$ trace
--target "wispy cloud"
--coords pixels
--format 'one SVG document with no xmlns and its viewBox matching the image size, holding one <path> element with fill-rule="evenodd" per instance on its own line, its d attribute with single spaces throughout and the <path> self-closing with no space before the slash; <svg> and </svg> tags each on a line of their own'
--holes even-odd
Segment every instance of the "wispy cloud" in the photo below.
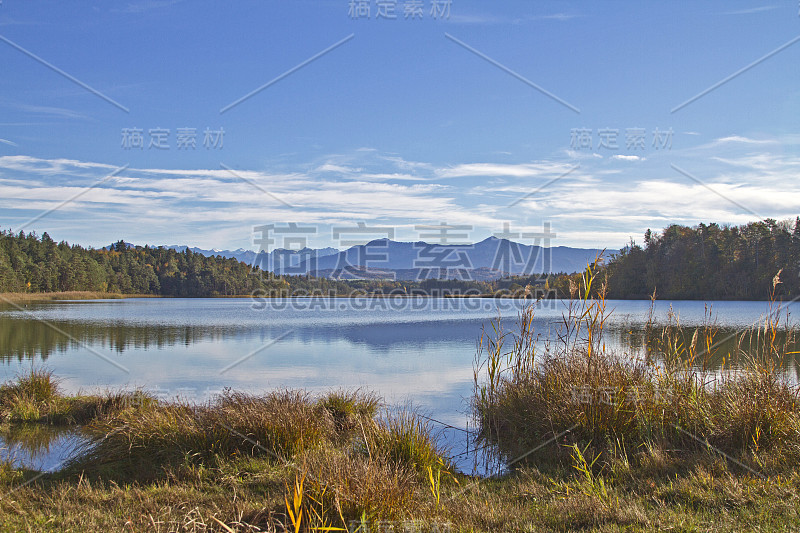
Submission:
<svg viewBox="0 0 800 533">
<path fill-rule="evenodd" d="M 507 19 L 497 16 L 486 14 L 470 14 L 461 13 L 457 14 L 452 14 L 447 22 L 455 24 L 474 25 L 499 24 L 508 22 Z"/>
<path fill-rule="evenodd" d="M 375 180 L 386 180 L 415 181 L 428 181 L 431 179 L 407 174 L 396 173 L 392 173 L 374 174 L 366 173 L 359 176 L 360 179 Z"/>
<path fill-rule="evenodd" d="M 773 10 L 779 6 L 772 5 L 767 6 L 760 6 L 739 10 L 725 12 L 722 14 L 729 15 L 741 15 L 758 13 Z"/>
<path fill-rule="evenodd" d="M 125 7 L 119 10 L 119 11 L 127 13 L 141 13 L 154 10 L 166 8 L 184 1 L 185 0 L 142 0 L 128 3 Z"/>
<path fill-rule="evenodd" d="M 510 24 L 517 25 L 529 22 L 546 21 L 557 21 L 562 22 L 571 20 L 582 16 L 576 13 L 561 12 L 550 13 L 534 14 L 523 16 L 502 16 L 484 13 L 457 13 L 452 14 L 448 22 L 456 24 L 471 25 L 487 25 Z"/>
<path fill-rule="evenodd" d="M 326 163 L 314 169 L 317 172 L 332 172 L 342 174 L 353 174 L 361 171 L 363 169 L 357 168 L 353 168 L 345 166 L 332 163 Z"/>
<path fill-rule="evenodd" d="M 56 118 L 77 119 L 75 118 L 83 119 L 87 118 L 85 114 L 70 109 L 48 106 L 33 105 L 21 103 L 5 102 L 3 106 L 10 109 L 14 109 L 29 114 L 33 114 L 42 115 L 46 117 Z"/>
<path fill-rule="evenodd" d="M 530 20 L 534 21 L 539 20 L 546 20 L 567 21 L 576 18 L 580 17 L 581 15 L 573 13 L 568 13 L 561 12 L 557 13 L 536 15 L 534 15 L 526 18 L 526 20 Z"/>
<path fill-rule="evenodd" d="M 720 145 L 732 143 L 736 143 L 756 145 L 776 144 L 778 141 L 771 139 L 755 139 L 742 136 L 738 135 L 732 135 L 720 138 L 719 138 L 714 141 L 713 144 Z"/>
</svg>

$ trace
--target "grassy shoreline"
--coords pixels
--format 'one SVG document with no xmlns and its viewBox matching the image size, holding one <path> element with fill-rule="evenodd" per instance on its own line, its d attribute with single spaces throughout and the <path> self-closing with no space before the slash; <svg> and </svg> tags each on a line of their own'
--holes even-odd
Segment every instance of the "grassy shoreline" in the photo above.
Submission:
<svg viewBox="0 0 800 533">
<path fill-rule="evenodd" d="M 109 299 L 146 298 L 226 299 L 243 299 L 248 298 L 256 300 L 334 298 L 350 299 L 355 298 L 416 299 L 424 298 L 461 299 L 490 299 L 532 301 L 539 301 L 534 297 L 527 295 L 519 295 L 508 293 L 444 294 L 440 295 L 420 294 L 392 294 L 357 292 L 353 294 L 334 295 L 319 293 L 313 293 L 282 296 L 266 295 L 224 295 L 193 297 L 182 297 L 148 294 L 131 294 L 85 291 L 68 291 L 66 292 L 36 293 L 0 293 L 0 305 L 7 304 L 22 304 L 63 301 L 70 300 L 83 300 L 87 301 Z M 630 298 L 625 301 L 650 301 L 646 298 Z M 747 300 L 750 301 L 770 301 L 766 298 L 762 300 Z M 568 300 L 565 294 L 564 297 L 554 299 Z M 702 301 L 699 298 L 691 301 Z"/>
<path fill-rule="evenodd" d="M 74 300 L 124 299 L 125 298 L 158 298 L 158 295 L 149 295 L 127 294 L 86 291 L 67 291 L 65 292 L 33 293 L 0 293 L 0 304 L 7 303 L 22 304 L 55 301 Z"/>
<path fill-rule="evenodd" d="M 0 293 L 0 306 L 4 303 L 20 304 L 72 300 L 88 300 L 140 298 L 180 298 L 171 296 L 147 294 L 131 294 L 84 291 L 69 291 L 65 292 L 37 293 Z M 426 298 L 452 298 L 457 299 L 466 298 L 511 299 L 525 300 L 531 298 L 511 295 L 483 294 L 453 295 L 447 294 L 440 296 L 421 294 L 404 294 L 358 293 L 356 294 L 332 295 L 336 298 L 384 298 L 388 299 L 401 298 L 411 299 Z M 296 298 L 327 298 L 332 296 L 324 293 L 316 294 L 311 293 L 305 294 L 284 296 L 262 295 L 257 296 L 251 295 L 222 295 L 202 297 L 185 297 L 189 299 L 207 298 L 216 299 L 234 299 L 253 298 L 269 300 L 273 299 Z"/>
<path fill-rule="evenodd" d="M 696 531 L 783 531 L 800 526 L 800 478 L 794 441 L 762 439 L 760 449 L 746 447 L 726 453 L 688 439 L 672 447 L 627 445 L 601 451 L 567 434 L 499 477 L 475 477 L 456 471 L 436 439 L 435 427 L 412 411 L 386 411 L 376 395 L 363 391 L 334 391 L 316 397 L 303 391 L 281 390 L 258 396 L 229 392 L 203 405 L 159 402 L 142 391 L 125 391 L 73 398 L 59 393 L 58 380 L 46 371 L 34 371 L 0 387 L 0 430 L 49 426 L 80 427 L 91 441 L 59 472 L 44 474 L 17 468 L 7 461 L 0 463 L 0 523 L 10 530 L 79 531 L 107 529 L 169 531 L 295 531 L 292 517 L 303 511 L 299 531 L 376 530 L 391 523 L 397 531 L 645 531 L 667 528 Z M 785 406 L 784 413 L 796 413 L 796 406 Z"/>
</svg>

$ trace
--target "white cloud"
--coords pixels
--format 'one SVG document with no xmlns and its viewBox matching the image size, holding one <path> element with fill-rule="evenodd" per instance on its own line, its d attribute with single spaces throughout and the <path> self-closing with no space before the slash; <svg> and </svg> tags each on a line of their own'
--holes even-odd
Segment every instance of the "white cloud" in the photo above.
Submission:
<svg viewBox="0 0 800 533">
<path fill-rule="evenodd" d="M 538 162 L 527 164 L 514 164 L 480 163 L 462 164 L 447 168 L 441 168 L 436 170 L 436 175 L 441 178 L 447 178 L 481 176 L 485 177 L 492 176 L 504 176 L 521 178 L 543 176 L 549 176 L 553 174 L 561 174 L 570 170 L 574 166 L 566 163 L 552 162 Z"/>
<path fill-rule="evenodd" d="M 603 159 L 603 156 L 601 154 L 590 152 L 586 152 L 571 150 L 565 150 L 564 153 L 569 157 L 573 159 Z"/>
<path fill-rule="evenodd" d="M 343 174 L 350 174 L 356 172 L 358 172 L 362 169 L 348 167 L 331 163 L 327 163 L 320 166 L 315 169 L 316 172 L 333 172 Z"/>
<path fill-rule="evenodd" d="M 422 181 L 427 181 L 427 178 L 425 178 L 408 174 L 392 173 L 381 173 L 371 174 L 367 173 L 365 174 L 360 174 L 358 178 L 363 179 L 386 180 Z"/>
<path fill-rule="evenodd" d="M 756 145 L 776 144 L 778 142 L 776 140 L 768 139 L 755 139 L 742 136 L 738 135 L 732 135 L 716 139 L 712 144 L 717 145 L 721 145 L 731 143 L 738 143 Z"/>
<path fill-rule="evenodd" d="M 64 173 L 71 169 L 92 169 L 113 170 L 120 167 L 100 163 L 86 162 L 68 159 L 41 159 L 23 155 L 5 156 L 0 157 L 0 169 L 4 169 L 25 171 L 55 173 Z"/>
<path fill-rule="evenodd" d="M 251 247 L 250 236 L 253 225 L 293 221 L 306 224 L 352 224 L 356 222 L 402 227 L 441 222 L 472 225 L 478 239 L 500 230 L 502 220 L 519 227 L 540 224 L 539 220 L 552 220 L 561 245 L 620 246 L 649 228 L 660 229 L 673 222 L 692 225 L 701 222 L 742 223 L 756 219 L 752 212 L 778 219 L 796 216 L 800 198 L 796 177 L 800 171 L 800 156 L 785 150 L 771 154 L 771 141 L 744 142 L 737 136 L 724 138 L 714 150 L 708 144 L 681 154 L 681 164 L 716 192 L 642 156 L 618 154 L 609 158 L 581 160 L 581 167 L 556 180 L 576 165 L 568 160 L 541 160 L 515 164 L 480 161 L 449 166 L 438 166 L 366 150 L 347 156 L 329 156 L 294 173 L 259 170 L 129 168 L 102 183 L 97 183 L 119 167 L 95 162 L 15 156 L 0 156 L 0 227 L 22 223 L 80 193 L 80 197 L 26 229 L 51 232 L 68 228 L 79 236 L 68 239 L 85 244 L 108 243 L 120 238 L 143 243 L 183 243 L 213 248 Z M 614 164 L 615 160 L 637 162 L 633 164 Z M 742 153 L 742 145 L 753 152 Z"/>
<path fill-rule="evenodd" d="M 24 156 L 8 156 L 0 159 L 0 212 L 6 224 L 11 220 L 21 223 L 76 196 L 81 195 L 36 223 L 36 228 L 48 229 L 78 220 L 85 220 L 95 232 L 118 232 L 124 226 L 128 240 L 144 241 L 140 236 L 153 234 L 156 227 L 166 234 L 160 239 L 226 247 L 230 243 L 199 243 L 205 234 L 223 229 L 219 225 L 239 225 L 241 236 L 250 226 L 268 221 L 292 221 L 312 223 L 338 223 L 381 220 L 446 220 L 456 223 L 491 224 L 490 217 L 477 216 L 468 209 L 458 204 L 450 187 L 434 183 L 401 183 L 419 180 L 414 175 L 367 173 L 362 177 L 355 173 L 344 181 L 337 176 L 326 179 L 324 174 L 278 174 L 249 170 L 236 170 L 235 175 L 224 169 L 127 169 L 101 184 L 97 184 L 114 166 L 73 160 L 47 160 Z M 109 242 L 118 236 L 96 237 Z M 291 205 L 293 209 L 276 201 L 275 197 Z"/>
<path fill-rule="evenodd" d="M 393 163 L 399 170 L 414 171 L 423 171 L 432 169 L 432 165 L 428 163 L 406 160 L 398 156 L 379 156 L 380 159 L 386 161 Z"/>
</svg>

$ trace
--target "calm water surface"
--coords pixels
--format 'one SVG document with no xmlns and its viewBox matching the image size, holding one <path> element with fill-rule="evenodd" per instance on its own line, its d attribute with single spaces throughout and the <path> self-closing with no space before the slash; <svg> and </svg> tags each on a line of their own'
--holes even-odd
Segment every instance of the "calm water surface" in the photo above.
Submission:
<svg viewBox="0 0 800 533">
<path fill-rule="evenodd" d="M 437 420 L 461 428 L 466 428 L 473 383 L 473 363 L 481 328 L 500 315 L 506 328 L 512 329 L 523 301 L 482 299 L 460 300 L 427 299 L 407 300 L 369 299 L 360 300 L 330 299 L 273 300 L 258 305 L 249 299 L 127 299 L 33 304 L 22 310 L 9 307 L 0 308 L 0 377 L 4 381 L 35 366 L 50 368 L 62 381 L 62 388 L 69 393 L 141 387 L 165 399 L 206 400 L 225 388 L 258 393 L 283 387 L 320 392 L 333 389 L 362 387 L 380 393 L 391 406 L 412 403 Z M 646 323 L 650 303 L 646 301 L 609 301 L 609 344 L 623 348 L 632 332 Z M 718 325 L 738 329 L 761 321 L 768 310 L 765 302 L 715 302 L 710 309 Z M 562 301 L 548 301 L 537 305 L 535 327 L 545 337 L 553 335 L 566 308 Z M 671 304 L 682 325 L 702 324 L 709 308 L 702 302 L 679 301 Z M 456 454 L 464 450 L 465 436 L 448 429 L 444 434 Z M 658 302 L 655 319 L 665 321 L 671 303 Z M 787 371 L 797 375 L 796 362 L 791 361 Z M 798 320 L 790 314 L 789 322 L 796 325 Z"/>
</svg>

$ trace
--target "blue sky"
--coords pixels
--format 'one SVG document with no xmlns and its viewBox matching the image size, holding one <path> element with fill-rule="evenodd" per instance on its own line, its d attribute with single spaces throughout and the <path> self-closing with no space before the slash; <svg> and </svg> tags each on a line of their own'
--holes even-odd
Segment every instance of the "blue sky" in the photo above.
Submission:
<svg viewBox="0 0 800 533">
<path fill-rule="evenodd" d="M 448 16 L 431 14 L 433 0 L 421 1 L 422 16 L 403 17 L 415 0 L 392 1 L 397 19 L 378 18 L 379 0 L 370 0 L 370 17 L 351 17 L 349 0 L 230 2 L 150 0 L 78 3 L 1 0 L 0 21 L 0 228 L 51 233 L 54 238 L 100 247 L 121 238 L 135 243 L 196 245 L 211 248 L 254 248 L 253 226 L 294 222 L 315 227 L 309 246 L 341 245 L 331 228 L 357 225 L 392 227 L 398 240 L 418 240 L 422 224 L 467 225 L 468 240 L 478 241 L 504 229 L 539 232 L 547 221 L 557 235 L 551 245 L 616 248 L 671 223 L 742 223 L 764 217 L 783 219 L 800 214 L 800 26 L 797 2 L 556 2 L 451 0 Z M 134 129 L 142 130 L 143 148 L 124 146 Z M 179 129 L 188 140 L 194 130 L 195 148 L 178 148 Z M 284 77 L 236 105 L 230 105 L 286 73 Z"/>
</svg>

